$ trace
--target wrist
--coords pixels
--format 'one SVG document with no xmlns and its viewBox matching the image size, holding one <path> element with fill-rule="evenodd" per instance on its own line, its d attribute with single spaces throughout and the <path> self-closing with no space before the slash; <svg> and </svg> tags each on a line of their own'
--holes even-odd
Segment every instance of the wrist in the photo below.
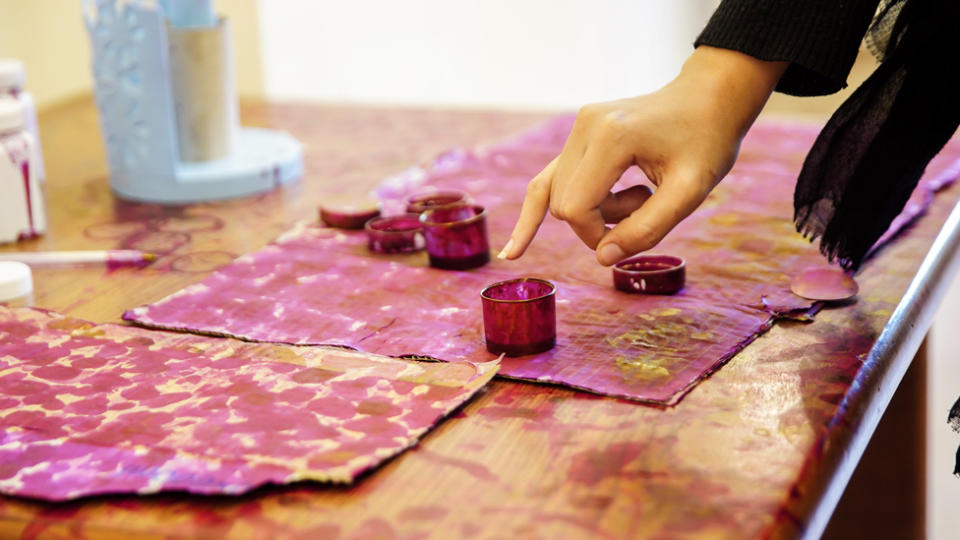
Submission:
<svg viewBox="0 0 960 540">
<path fill-rule="evenodd" d="M 738 137 L 742 137 L 755 120 L 787 67 L 789 63 L 764 61 L 737 51 L 706 46 L 700 46 L 688 57 L 674 83 L 686 85 L 705 99 L 710 106 L 724 113 L 725 120 Z"/>
</svg>

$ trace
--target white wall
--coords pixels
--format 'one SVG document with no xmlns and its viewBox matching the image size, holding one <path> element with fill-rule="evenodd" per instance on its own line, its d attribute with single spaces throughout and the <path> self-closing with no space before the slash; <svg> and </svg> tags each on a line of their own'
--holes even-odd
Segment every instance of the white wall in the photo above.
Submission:
<svg viewBox="0 0 960 540">
<path fill-rule="evenodd" d="M 0 58 L 18 58 L 24 63 L 27 75 L 26 86 L 41 108 L 89 92 L 92 85 L 89 45 L 83 23 L 80 0 L 0 0 Z"/>
<path fill-rule="evenodd" d="M 692 49 L 692 43 L 710 12 L 713 0 L 388 0 L 322 1 L 274 0 L 259 3 L 265 92 L 269 98 L 386 104 L 544 109 L 574 109 L 587 102 L 623 97 L 651 91 L 671 79 Z"/>
<path fill-rule="evenodd" d="M 33 95 L 41 109 L 91 92 L 93 83 L 90 62 L 90 45 L 83 22 L 81 0 L 0 0 L 0 58 L 17 58 L 24 62 L 27 74 L 26 87 Z M 231 20 L 233 32 L 236 84 L 240 96 L 263 96 L 257 16 L 257 5 L 260 0 L 215 0 L 217 12 Z"/>
</svg>

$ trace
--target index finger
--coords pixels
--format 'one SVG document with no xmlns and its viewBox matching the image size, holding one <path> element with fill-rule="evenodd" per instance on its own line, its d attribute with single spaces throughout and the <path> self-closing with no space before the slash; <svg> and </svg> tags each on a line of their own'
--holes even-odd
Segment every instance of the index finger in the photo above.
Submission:
<svg viewBox="0 0 960 540">
<path fill-rule="evenodd" d="M 588 147 L 571 177 L 564 179 L 562 173 L 557 182 L 566 182 L 561 185 L 553 185 L 557 198 L 551 202 L 551 210 L 568 224 L 578 237 L 591 249 L 596 249 L 600 241 L 608 232 L 602 209 L 605 202 L 613 196 L 610 190 L 629 166 L 629 162 L 615 145 L 606 144 L 601 140 Z"/>
<path fill-rule="evenodd" d="M 559 155 L 551 161 L 548 165 L 529 182 L 518 220 L 507 243 L 497 257 L 503 259 L 515 259 L 520 257 L 525 251 L 535 236 L 547 212 L 549 205 L 552 179 L 559 159 Z"/>
</svg>

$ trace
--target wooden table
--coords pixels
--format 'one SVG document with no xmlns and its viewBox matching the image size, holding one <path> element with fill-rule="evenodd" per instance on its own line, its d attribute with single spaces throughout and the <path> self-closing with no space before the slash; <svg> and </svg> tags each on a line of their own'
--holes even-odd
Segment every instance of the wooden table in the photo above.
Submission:
<svg viewBox="0 0 960 540">
<path fill-rule="evenodd" d="M 550 386 L 498 381 L 410 450 L 349 488 L 308 484 L 265 488 L 241 497 L 204 497 L 175 494 L 100 497 L 59 504 L 0 497 L 0 537 L 48 538 L 99 537 L 417 538 L 482 537 L 488 538 L 667 537 L 679 535 L 737 537 L 819 535 L 929 322 L 930 299 L 913 292 L 893 314 L 960 193 L 957 184 L 939 195 L 928 215 L 858 276 L 862 295 L 857 303 L 821 312 L 812 324 L 778 323 L 672 409 L 660 409 Z M 304 179 L 264 195 L 228 202 L 167 207 L 118 201 L 109 190 L 95 109 L 88 98 L 48 111 L 40 120 L 48 173 L 49 232 L 26 249 L 99 249 L 127 246 L 168 253 L 154 266 L 142 271 L 89 268 L 35 270 L 36 305 L 97 322 L 116 322 L 125 308 L 154 301 L 201 278 L 236 255 L 257 250 L 296 221 L 315 216 L 317 199 L 331 192 L 363 193 L 381 179 L 453 147 L 488 143 L 546 120 L 545 115 L 464 111 L 391 110 L 250 103 L 243 106 L 244 124 L 287 129 L 306 144 Z M 948 257 L 926 273 L 918 286 L 948 283 Z M 869 353 L 886 327 L 880 347 Z"/>
</svg>

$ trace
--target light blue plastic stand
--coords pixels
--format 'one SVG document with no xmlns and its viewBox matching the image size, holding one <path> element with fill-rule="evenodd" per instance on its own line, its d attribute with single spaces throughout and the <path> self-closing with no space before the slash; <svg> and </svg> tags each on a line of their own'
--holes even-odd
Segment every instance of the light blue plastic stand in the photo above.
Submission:
<svg viewBox="0 0 960 540">
<path fill-rule="evenodd" d="M 172 91 L 165 17 L 157 5 L 134 0 L 84 0 L 84 17 L 91 42 L 96 101 L 109 162 L 111 187 L 121 197 L 147 202 L 172 203 L 193 202 L 237 197 L 265 191 L 298 178 L 302 173 L 302 148 L 298 141 L 287 133 L 255 128 L 240 128 L 233 154 L 221 159 L 202 162 L 180 162 Z"/>
</svg>

